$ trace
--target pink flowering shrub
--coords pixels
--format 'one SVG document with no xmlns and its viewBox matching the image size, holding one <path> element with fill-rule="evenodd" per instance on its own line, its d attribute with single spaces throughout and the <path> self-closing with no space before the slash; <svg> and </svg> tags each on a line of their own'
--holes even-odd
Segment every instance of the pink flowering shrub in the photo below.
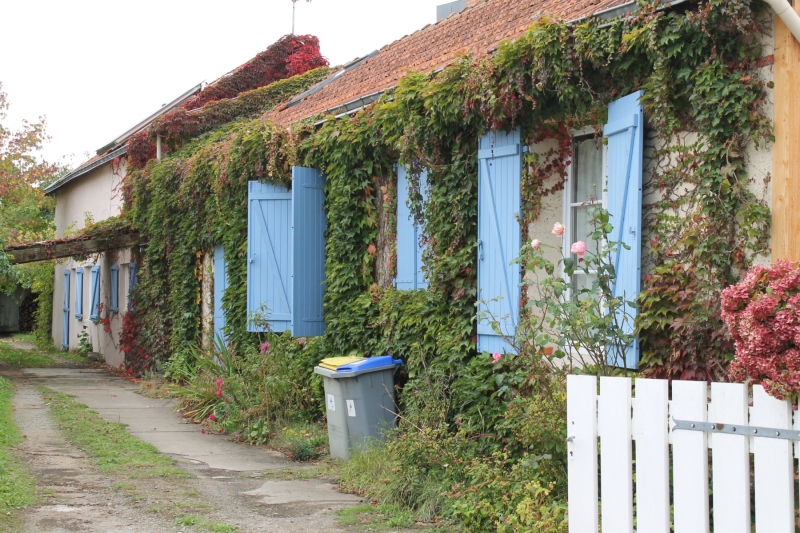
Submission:
<svg viewBox="0 0 800 533">
<path fill-rule="evenodd" d="M 722 294 L 722 317 L 735 343 L 736 357 L 729 370 L 732 379 L 742 381 L 749 378 L 755 383 L 762 384 L 768 393 L 780 399 L 800 392 L 800 265 L 787 261 L 779 261 L 771 267 L 754 266 L 741 282 L 725 289 Z"/>
</svg>

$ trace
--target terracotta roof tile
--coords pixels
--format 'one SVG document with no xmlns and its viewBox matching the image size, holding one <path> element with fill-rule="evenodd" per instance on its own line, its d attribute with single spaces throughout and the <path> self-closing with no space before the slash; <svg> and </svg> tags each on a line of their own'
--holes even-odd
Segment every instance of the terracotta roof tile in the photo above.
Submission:
<svg viewBox="0 0 800 533">
<path fill-rule="evenodd" d="M 378 54 L 365 61 L 359 66 L 347 72 L 298 104 L 291 107 L 282 106 L 266 116 L 270 119 L 284 125 L 324 112 L 362 97 L 393 87 L 409 71 L 430 72 L 446 66 L 458 55 L 466 52 L 487 53 L 504 40 L 519 38 L 537 17 L 550 16 L 570 20 L 588 16 L 600 11 L 624 4 L 629 0 L 482 0 L 463 10 L 383 47 Z"/>
</svg>

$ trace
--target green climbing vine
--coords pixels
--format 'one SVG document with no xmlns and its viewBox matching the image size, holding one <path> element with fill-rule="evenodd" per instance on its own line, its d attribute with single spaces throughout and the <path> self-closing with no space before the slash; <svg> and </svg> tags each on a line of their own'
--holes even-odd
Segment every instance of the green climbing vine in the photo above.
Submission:
<svg viewBox="0 0 800 533">
<path fill-rule="evenodd" d="M 561 193 L 572 148 L 571 130 L 593 126 L 599 135 L 609 101 L 642 88 L 647 122 L 645 278 L 639 313 L 644 372 L 654 375 L 701 379 L 723 376 L 733 347 L 720 319 L 719 296 L 758 257 L 767 253 L 770 214 L 755 176 L 747 175 L 749 154 L 770 141 L 770 123 L 765 111 L 767 86 L 753 62 L 760 58 L 764 25 L 758 4 L 745 0 L 710 0 L 663 11 L 659 2 L 641 2 L 633 17 L 608 23 L 589 20 L 573 25 L 542 17 L 517 41 L 502 43 L 491 56 L 463 56 L 437 74 L 411 73 L 367 110 L 346 118 L 318 117 L 285 130 L 261 119 L 233 121 L 190 141 L 159 164 L 153 161 L 126 177 L 126 201 L 137 229 L 149 238 L 137 297 L 144 345 L 155 360 L 163 360 L 196 344 L 200 336 L 200 257 L 217 243 L 225 245 L 229 287 L 223 299 L 228 335 L 237 343 L 256 343 L 246 331 L 246 195 L 248 179 L 289 183 L 292 165 L 315 166 L 326 173 L 327 250 L 326 337 L 312 345 L 319 355 L 392 353 L 409 361 L 406 406 L 423 401 L 419 379 L 439 376 L 450 390 L 449 416 L 482 418 L 489 427 L 502 417 L 503 406 L 495 401 L 501 385 L 477 385 L 491 376 L 491 369 L 474 363 L 475 331 L 477 208 L 477 139 L 491 129 L 521 126 L 526 145 L 544 147 L 524 155 L 522 234 L 541 214 L 543 198 Z M 405 294 L 376 282 L 380 268 L 375 250 L 383 236 L 378 219 L 381 200 L 393 206 L 391 191 L 382 184 L 394 182 L 395 163 L 411 169 L 411 209 L 423 227 L 427 248 L 425 262 L 430 290 Z M 428 189 L 424 202 L 418 176 L 426 169 Z"/>
</svg>

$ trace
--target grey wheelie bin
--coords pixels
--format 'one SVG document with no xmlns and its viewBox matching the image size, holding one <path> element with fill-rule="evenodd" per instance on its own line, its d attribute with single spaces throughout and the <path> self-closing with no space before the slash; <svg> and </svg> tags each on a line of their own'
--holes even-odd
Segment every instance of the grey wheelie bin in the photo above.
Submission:
<svg viewBox="0 0 800 533">
<path fill-rule="evenodd" d="M 348 459 L 350 450 L 360 447 L 368 437 L 381 438 L 381 431 L 396 426 L 396 409 L 394 394 L 394 373 L 403 361 L 389 356 L 378 356 L 359 360 L 342 365 L 334 370 L 319 366 L 315 367 L 314 372 L 323 376 L 330 449 L 331 457 Z"/>
</svg>

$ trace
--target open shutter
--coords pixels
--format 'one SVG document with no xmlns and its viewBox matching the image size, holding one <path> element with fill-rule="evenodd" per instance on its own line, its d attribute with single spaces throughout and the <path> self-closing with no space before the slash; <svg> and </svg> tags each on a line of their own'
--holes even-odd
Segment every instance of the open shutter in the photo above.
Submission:
<svg viewBox="0 0 800 533">
<path fill-rule="evenodd" d="M 290 329 L 292 313 L 291 273 L 292 249 L 291 212 L 292 194 L 285 186 L 249 181 L 248 215 L 247 329 L 252 332 L 266 332 L 269 326 L 273 331 L 280 332 Z"/>
<path fill-rule="evenodd" d="M 224 253 L 224 248 L 221 246 L 214 246 L 214 313 L 213 317 L 214 323 L 214 335 L 224 340 L 225 315 L 222 304 L 222 299 L 227 287 L 227 271 Z"/>
<path fill-rule="evenodd" d="M 397 276 L 395 280 L 395 287 L 400 290 L 419 289 L 427 289 L 428 283 L 423 271 L 423 253 L 426 247 L 421 243 L 422 229 L 415 221 L 408 205 L 409 193 L 409 183 L 407 170 L 402 167 L 398 167 L 397 196 Z M 420 177 L 420 188 L 424 198 L 426 187 L 427 175 L 424 171 Z"/>
<path fill-rule="evenodd" d="M 324 209 L 324 190 L 325 178 L 318 169 L 294 166 L 292 170 L 292 189 L 293 261 L 292 300 L 294 305 L 291 329 L 293 336 L 320 336 L 324 334 L 323 301 L 325 279 L 325 235 L 327 227 L 326 216 Z"/>
<path fill-rule="evenodd" d="M 99 311 L 100 303 L 100 265 L 96 265 L 91 268 L 91 295 L 90 314 L 90 318 L 93 322 L 99 320 L 100 309 Z"/>
<path fill-rule="evenodd" d="M 604 134 L 608 139 L 608 208 L 613 229 L 609 239 L 624 242 L 630 249 L 620 245 L 611 258 L 616 276 L 613 295 L 631 302 L 638 297 L 641 287 L 641 239 L 643 154 L 643 109 L 640 101 L 643 91 L 638 91 L 613 102 L 609 105 L 608 122 L 604 127 Z M 609 353 L 609 364 L 635 369 L 638 365 L 639 357 L 638 338 L 623 353 Z M 627 333 L 633 332 L 636 309 L 626 308 L 628 317 L 619 316 Z"/>
<path fill-rule="evenodd" d="M 519 318 L 521 271 L 520 264 L 510 264 L 518 256 L 521 244 L 521 231 L 517 220 L 521 207 L 520 185 L 522 168 L 522 154 L 519 128 L 508 133 L 491 131 L 479 140 L 478 243 L 478 312 L 488 312 L 499 324 L 500 333 L 494 331 L 488 320 L 481 320 L 477 326 L 479 351 L 494 352 L 507 352 L 511 346 L 502 337 L 512 338 L 515 334 Z"/>
<path fill-rule="evenodd" d="M 128 288 L 128 310 L 134 310 L 133 294 L 136 287 L 138 283 L 138 264 L 135 262 L 130 262 L 128 268 L 129 281 Z"/>
<path fill-rule="evenodd" d="M 69 348 L 69 317 L 70 309 L 69 305 L 70 291 L 70 272 L 68 268 L 64 273 L 64 294 L 63 317 L 63 333 L 62 346 L 65 350 Z"/>
<path fill-rule="evenodd" d="M 119 311 L 119 265 L 113 265 L 110 269 L 110 289 L 109 308 L 111 312 L 118 313 Z"/>
<path fill-rule="evenodd" d="M 84 273 L 83 268 L 78 267 L 76 270 L 76 285 L 75 308 L 75 318 L 79 320 L 83 320 L 83 275 Z"/>
</svg>

